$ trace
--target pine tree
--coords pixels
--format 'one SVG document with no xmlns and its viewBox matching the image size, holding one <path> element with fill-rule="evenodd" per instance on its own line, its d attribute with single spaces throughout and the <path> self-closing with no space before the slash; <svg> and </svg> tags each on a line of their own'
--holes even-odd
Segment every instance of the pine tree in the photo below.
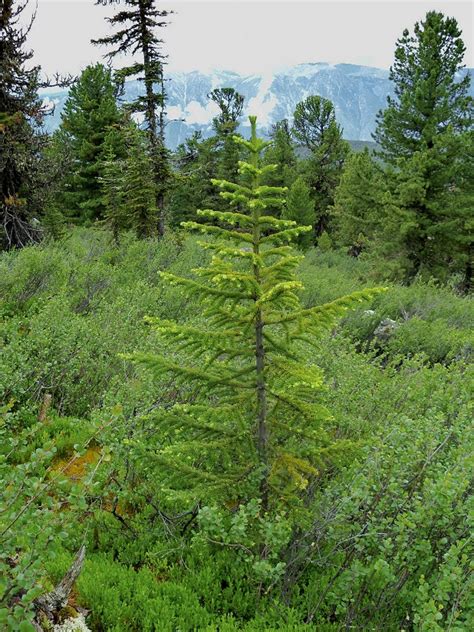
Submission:
<svg viewBox="0 0 474 632">
<path fill-rule="evenodd" d="M 344 170 L 334 196 L 334 205 L 331 210 L 334 233 L 338 243 L 348 249 L 348 253 L 355 257 L 371 246 L 383 226 L 385 218 L 385 188 L 381 172 L 374 162 L 366 147 L 363 152 L 350 154 L 345 164 Z"/>
<path fill-rule="evenodd" d="M 7 249 L 24 246 L 39 240 L 41 233 L 38 227 L 38 216 L 35 223 L 34 213 L 40 211 L 34 203 L 35 180 L 39 164 L 39 157 L 43 144 L 43 137 L 36 131 L 44 116 L 38 96 L 39 67 L 26 68 L 33 53 L 24 50 L 29 28 L 21 28 L 22 13 L 28 2 L 16 3 L 12 0 L 4 0 L 0 5 L 0 222 L 1 226 L 0 247 Z"/>
<path fill-rule="evenodd" d="M 165 57 L 162 52 L 162 40 L 155 34 L 154 29 L 165 27 L 168 23 L 165 19 L 174 12 L 156 9 L 154 0 L 123 0 L 127 8 L 106 19 L 110 24 L 119 28 L 113 35 L 92 41 L 95 44 L 112 46 L 116 48 L 106 55 L 111 59 L 117 55 L 141 53 L 141 60 L 121 69 L 118 74 L 122 80 L 136 76 L 144 82 L 145 95 L 137 98 L 131 105 L 132 111 L 143 113 L 145 118 L 149 142 L 149 150 L 153 171 L 154 187 L 156 198 L 156 206 L 159 210 L 158 225 L 158 234 L 163 236 L 165 228 L 165 196 L 170 183 L 169 155 L 165 145 L 165 117 L 166 95 L 164 84 L 164 69 Z M 97 0 L 97 4 L 113 3 L 116 0 Z"/>
<path fill-rule="evenodd" d="M 283 209 L 282 216 L 283 219 L 294 221 L 298 226 L 310 226 L 314 218 L 314 201 L 312 198 L 310 190 L 303 178 L 299 176 L 289 189 L 285 208 Z M 304 233 L 297 238 L 299 245 L 305 249 L 310 247 L 312 242 L 312 238 L 310 233 Z"/>
<path fill-rule="evenodd" d="M 106 135 L 111 126 L 119 124 L 121 116 L 115 99 L 115 87 L 110 70 L 99 64 L 85 68 L 78 80 L 71 88 L 61 118 L 61 130 L 69 136 L 70 146 L 74 156 L 74 169 L 65 184 L 64 202 L 66 206 L 66 212 L 75 222 L 88 223 L 104 218 L 104 207 L 100 182 L 101 168 L 104 155 L 104 144 Z"/>
<path fill-rule="evenodd" d="M 306 148 L 310 151 L 310 156 L 305 164 L 305 176 L 314 194 L 316 215 L 313 223 L 315 240 L 329 227 L 329 216 L 328 209 L 333 203 L 334 192 L 339 182 L 344 162 L 349 151 L 349 147 L 342 137 L 342 131 L 335 118 L 334 106 L 330 101 L 319 96 L 310 96 L 297 105 L 294 114 L 293 133 L 296 139 Z"/>
<path fill-rule="evenodd" d="M 472 99 L 468 95 L 470 79 L 468 73 L 460 78 L 465 47 L 461 38 L 461 32 L 455 19 L 444 17 L 442 13 L 432 11 L 427 13 L 424 22 L 416 23 L 413 36 L 406 29 L 397 43 L 394 62 L 390 75 L 395 87 L 395 98 L 389 97 L 387 109 L 378 114 L 378 125 L 374 138 L 380 145 L 382 158 L 391 169 L 391 176 L 401 209 L 398 232 L 404 234 L 404 245 L 410 262 L 408 271 L 409 277 L 421 272 L 442 276 L 463 266 L 472 243 L 472 234 L 467 240 L 459 232 L 466 228 L 466 209 L 454 202 L 467 182 L 463 176 L 465 156 L 463 151 L 469 144 L 469 129 L 472 125 Z"/>
<path fill-rule="evenodd" d="M 156 233 L 158 210 L 156 206 L 156 194 L 154 186 L 153 171 L 147 140 L 142 131 L 132 124 L 127 131 L 127 158 L 124 165 L 123 186 L 123 214 L 119 206 L 115 207 L 118 214 L 114 216 L 114 223 L 122 225 L 122 222 L 134 229 L 138 238 L 148 238 Z"/>
<path fill-rule="evenodd" d="M 215 180 L 223 199 L 231 203 L 233 211 L 200 210 L 199 215 L 209 223 L 186 222 L 185 227 L 202 232 L 210 238 L 200 244 L 213 254 L 210 264 L 194 271 L 197 278 L 184 278 L 162 271 L 162 280 L 179 287 L 203 304 L 202 327 L 155 319 L 149 319 L 163 339 L 163 350 L 169 344 L 169 353 L 156 354 L 136 353 L 129 357 L 159 374 L 172 376 L 176 384 L 188 397 L 179 403 L 156 410 L 153 415 L 163 448 L 152 456 L 161 468 L 159 477 L 163 500 L 226 506 L 257 506 L 256 518 L 263 530 L 251 546 L 263 563 L 272 558 L 266 520 L 284 518 L 290 508 L 300 505 L 310 480 L 341 446 L 326 425 L 330 415 L 317 399 L 323 380 L 321 369 L 307 362 L 302 352 L 306 345 L 317 344 L 319 334 L 347 310 L 371 298 L 378 290 L 364 290 L 317 307 L 302 309 L 297 295 L 301 287 L 294 274 L 301 257 L 295 256 L 288 243 L 312 229 L 298 226 L 293 221 L 277 219 L 265 213 L 269 205 L 284 204 L 284 189 L 260 184 L 275 165 L 262 166 L 261 155 L 267 144 L 256 136 L 256 117 L 250 117 L 251 139 L 233 137 L 250 155 L 249 162 L 239 162 L 239 171 L 246 184 Z"/>
<path fill-rule="evenodd" d="M 378 113 L 378 126 L 373 138 L 381 147 L 380 153 L 385 162 L 397 167 L 400 158 L 410 159 L 416 151 L 432 148 L 436 138 L 450 127 L 453 133 L 465 132 L 472 123 L 472 99 L 468 96 L 470 79 L 467 73 L 459 80 L 458 75 L 462 71 L 465 48 L 457 22 L 454 18 L 446 18 L 441 12 L 429 11 L 423 22 L 415 24 L 413 36 L 406 28 L 396 44 L 395 61 L 390 70 L 390 78 L 394 85 L 395 97 L 388 96 L 386 109 Z"/>
</svg>

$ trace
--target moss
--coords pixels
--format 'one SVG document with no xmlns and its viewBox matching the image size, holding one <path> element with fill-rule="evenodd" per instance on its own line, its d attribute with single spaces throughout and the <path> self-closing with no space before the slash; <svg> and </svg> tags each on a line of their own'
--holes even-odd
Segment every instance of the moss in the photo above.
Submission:
<svg viewBox="0 0 474 632">
<path fill-rule="evenodd" d="M 62 472 L 65 476 L 74 481 L 81 480 L 85 476 L 90 465 L 97 463 L 101 453 L 101 449 L 97 446 L 89 447 L 82 456 L 72 459 L 71 458 L 58 460 L 55 464 L 53 470 L 56 472 Z"/>
</svg>

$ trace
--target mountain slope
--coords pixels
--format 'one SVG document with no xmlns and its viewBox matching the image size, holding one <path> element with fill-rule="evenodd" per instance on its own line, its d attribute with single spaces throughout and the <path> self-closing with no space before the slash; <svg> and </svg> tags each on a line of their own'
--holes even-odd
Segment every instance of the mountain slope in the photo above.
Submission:
<svg viewBox="0 0 474 632">
<path fill-rule="evenodd" d="M 306 63 L 298 65 L 274 74 L 244 76 L 228 71 L 216 71 L 211 74 L 206 74 L 196 71 L 185 73 L 170 73 L 167 78 L 166 88 L 168 95 L 168 123 L 166 131 L 168 145 L 173 149 L 194 131 L 199 129 L 205 137 L 212 133 L 212 118 L 217 114 L 217 106 L 208 99 L 209 92 L 216 87 L 233 87 L 245 97 L 245 114 L 256 114 L 259 118 L 259 125 L 263 131 L 279 120 L 286 118 L 291 119 L 297 103 L 310 95 L 317 94 L 329 99 L 334 103 L 337 120 L 342 125 L 346 139 L 370 141 L 375 127 L 376 112 L 385 107 L 387 96 L 393 92 L 388 70 L 349 64 Z M 62 108 L 67 97 L 67 91 L 46 91 L 42 92 L 45 102 L 55 107 L 53 114 L 48 118 L 47 129 L 52 130 L 58 126 Z M 130 100 L 139 94 L 143 86 L 139 81 L 131 81 L 126 83 L 125 100 Z M 469 74 L 474 75 L 474 69 L 468 69 Z M 247 130 L 244 122 L 240 131 Z M 471 84 L 471 94 L 474 94 L 474 88 Z"/>
</svg>

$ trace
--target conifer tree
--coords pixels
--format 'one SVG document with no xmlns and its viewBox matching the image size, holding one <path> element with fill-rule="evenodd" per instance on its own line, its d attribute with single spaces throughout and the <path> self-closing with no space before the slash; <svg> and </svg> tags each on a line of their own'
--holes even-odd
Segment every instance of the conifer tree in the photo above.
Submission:
<svg viewBox="0 0 474 632">
<path fill-rule="evenodd" d="M 44 116 L 38 96 L 39 67 L 26 68 L 33 54 L 24 48 L 29 31 L 29 27 L 21 28 L 22 13 L 27 6 L 27 2 L 17 3 L 13 0 L 4 0 L 0 5 L 0 232 L 0 248 L 8 249 L 23 246 L 39 240 L 41 234 L 34 220 L 33 214 L 37 210 L 33 200 L 39 155 L 43 144 L 43 137 L 36 131 Z"/>
<path fill-rule="evenodd" d="M 296 171 L 297 161 L 290 127 L 287 119 L 283 119 L 272 126 L 269 136 L 271 143 L 264 153 L 264 163 L 277 165 L 276 169 L 267 176 L 267 184 L 274 186 L 290 187 L 296 178 Z"/>
<path fill-rule="evenodd" d="M 127 158 L 124 165 L 123 184 L 123 212 L 117 202 L 120 195 L 120 187 L 114 194 L 114 201 L 116 212 L 112 211 L 114 224 L 124 226 L 131 226 L 135 231 L 138 238 L 147 238 L 156 233 L 158 210 L 156 206 L 156 198 L 153 175 L 153 170 L 146 136 L 132 123 L 127 130 Z"/>
<path fill-rule="evenodd" d="M 390 168 L 389 172 L 401 211 L 399 215 L 400 223 L 396 231 L 404 236 L 403 247 L 407 252 L 409 263 L 407 273 L 409 277 L 423 271 L 438 276 L 461 269 L 467 262 L 472 242 L 472 235 L 466 239 L 466 207 L 455 202 L 467 182 L 464 176 L 465 149 L 469 144 L 470 129 L 472 125 L 472 98 L 468 96 L 470 77 L 461 73 L 465 47 L 456 20 L 434 11 L 429 11 L 423 22 L 415 24 L 413 36 L 406 29 L 398 41 L 390 77 L 394 83 L 395 97 L 389 97 L 387 108 L 378 114 L 378 125 L 374 138 L 381 147 L 381 156 Z"/>
<path fill-rule="evenodd" d="M 75 222 L 87 223 L 104 218 L 104 207 L 100 181 L 102 163 L 104 156 L 104 144 L 107 133 L 111 126 L 119 124 L 121 116 L 117 105 L 111 71 L 101 64 L 85 67 L 78 80 L 71 88 L 61 118 L 61 129 L 69 138 L 69 143 L 74 156 L 73 170 L 65 184 L 64 201 L 67 213 Z"/>
<path fill-rule="evenodd" d="M 310 156 L 304 164 L 305 176 L 314 194 L 316 215 L 313 223 L 315 239 L 324 231 L 328 229 L 329 221 L 328 207 L 332 205 L 334 192 L 339 181 L 345 159 L 349 151 L 349 147 L 342 137 L 342 130 L 336 121 L 334 109 L 332 102 L 319 96 L 309 96 L 303 101 L 297 104 L 294 115 L 293 132 L 296 139 L 306 148 L 310 151 Z"/>
<path fill-rule="evenodd" d="M 164 70 L 165 56 L 162 52 L 162 40 L 155 34 L 155 29 L 165 27 L 168 23 L 165 19 L 174 12 L 155 8 L 155 0 L 122 0 L 127 8 L 118 12 L 112 17 L 107 19 L 110 25 L 119 29 L 113 35 L 92 41 L 94 44 L 105 45 L 116 47 L 106 56 L 111 59 L 117 55 L 140 53 L 141 60 L 122 68 L 117 74 L 123 80 L 136 76 L 144 82 L 145 95 L 137 98 L 131 105 L 132 111 L 144 113 L 149 142 L 149 147 L 156 199 L 156 206 L 159 210 L 158 225 L 158 234 L 163 236 L 165 228 L 165 197 L 170 181 L 169 155 L 165 145 L 165 117 L 166 95 L 164 84 Z M 105 4 L 116 0 L 97 0 L 96 4 Z"/>
<path fill-rule="evenodd" d="M 303 177 L 299 176 L 289 189 L 286 202 L 286 206 L 283 210 L 282 215 L 283 219 L 294 221 L 298 226 L 310 226 L 314 218 L 314 201 L 311 195 L 311 192 Z M 305 249 L 310 247 L 312 240 L 310 233 L 304 233 L 297 238 L 299 245 Z"/>
<path fill-rule="evenodd" d="M 272 562 L 268 520 L 288 519 L 289 509 L 300 505 L 310 480 L 337 449 L 341 449 L 327 426 L 330 415 L 317 399 L 323 380 L 321 370 L 307 361 L 303 354 L 305 346 L 317 343 L 319 334 L 347 310 L 371 298 L 378 290 L 364 290 L 317 307 L 302 309 L 297 296 L 302 284 L 296 280 L 295 270 L 300 260 L 292 251 L 288 243 L 312 229 L 265 214 L 268 207 L 284 203 L 284 188 L 262 185 L 262 179 L 276 166 L 262 165 L 261 154 L 268 144 L 256 136 L 256 117 L 250 117 L 251 139 L 234 138 L 250 155 L 248 162 L 239 162 L 239 171 L 244 184 L 215 180 L 223 199 L 231 203 L 232 211 L 201 210 L 198 215 L 208 223 L 187 222 L 184 227 L 201 232 L 210 238 L 200 244 L 213 255 L 209 265 L 195 270 L 195 278 L 184 278 L 162 271 L 161 278 L 195 298 L 203 305 L 202 326 L 195 326 L 149 318 L 163 340 L 162 354 L 137 353 L 128 357 L 162 375 L 170 375 L 188 397 L 171 406 L 157 409 L 152 415 L 163 446 L 153 457 L 161 465 L 160 486 L 163 500 L 232 506 L 258 508 L 254 518 L 263 528 L 251 545 L 261 563 Z"/>
<path fill-rule="evenodd" d="M 233 136 L 235 135 L 244 106 L 244 97 L 233 88 L 216 88 L 209 95 L 210 99 L 218 105 L 220 113 L 213 120 L 213 127 L 216 134 L 215 142 L 218 163 L 216 177 L 223 179 L 230 179 L 235 180 L 238 174 L 237 168 L 239 157 L 239 147 L 233 140 Z"/>
<path fill-rule="evenodd" d="M 218 156 L 216 151 L 214 138 L 203 139 L 202 134 L 199 130 L 177 148 L 174 154 L 173 159 L 176 171 L 173 181 L 173 186 L 169 202 L 170 223 L 174 226 L 179 226 L 181 222 L 192 219 L 196 219 L 196 211 L 201 207 L 211 208 L 215 206 L 218 197 L 210 180 L 216 176 L 217 170 Z"/>
<path fill-rule="evenodd" d="M 104 222 L 111 231 L 115 245 L 119 245 L 120 241 L 120 233 L 131 225 L 127 214 L 127 209 L 125 205 L 125 160 L 117 158 L 113 139 L 110 134 L 106 137 L 104 155 L 102 166 L 102 175 L 99 179 L 102 187 L 104 209 Z"/>
<path fill-rule="evenodd" d="M 469 96 L 470 77 L 466 72 L 460 79 L 459 75 L 463 68 L 463 59 L 466 48 L 461 38 L 461 31 L 455 19 L 446 17 L 440 12 L 430 11 L 422 22 L 415 23 L 413 36 L 406 28 L 396 44 L 394 63 L 390 70 L 390 78 L 394 85 L 395 97 L 387 97 L 387 108 L 378 113 L 378 126 L 373 139 L 382 147 L 380 152 L 385 162 L 397 167 L 400 158 L 411 158 L 416 151 L 433 147 L 436 138 L 449 128 L 454 133 L 460 133 L 469 129 L 472 123 L 472 100 Z"/>
<path fill-rule="evenodd" d="M 380 170 L 376 166 L 366 147 L 363 152 L 355 152 L 350 154 L 345 164 L 344 170 L 334 196 L 334 205 L 331 210 L 333 221 L 334 234 L 338 243 L 348 249 L 348 253 L 356 257 L 364 250 L 368 249 L 382 228 L 385 220 L 385 188 Z"/>
</svg>

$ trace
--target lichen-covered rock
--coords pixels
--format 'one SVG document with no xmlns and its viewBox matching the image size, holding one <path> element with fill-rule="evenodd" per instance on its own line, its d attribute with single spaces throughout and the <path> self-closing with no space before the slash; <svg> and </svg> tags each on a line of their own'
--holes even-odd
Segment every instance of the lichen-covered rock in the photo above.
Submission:
<svg viewBox="0 0 474 632">
<path fill-rule="evenodd" d="M 82 614 L 78 614 L 78 616 L 66 619 L 63 623 L 53 626 L 53 632 L 92 632 L 88 627 Z"/>
<path fill-rule="evenodd" d="M 374 338 L 382 342 L 387 341 L 396 329 L 398 328 L 399 324 L 395 321 L 389 318 L 386 318 L 380 322 L 380 323 L 374 331 Z"/>
</svg>

